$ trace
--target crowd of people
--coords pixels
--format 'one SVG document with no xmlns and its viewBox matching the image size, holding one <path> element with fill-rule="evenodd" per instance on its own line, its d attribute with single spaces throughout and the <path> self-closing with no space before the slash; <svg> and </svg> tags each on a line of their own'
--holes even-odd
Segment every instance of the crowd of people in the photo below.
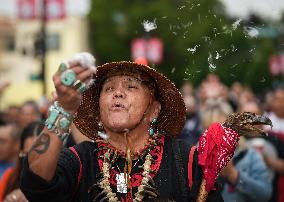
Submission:
<svg viewBox="0 0 284 202">
<path fill-rule="evenodd" d="M 185 126 L 179 138 L 192 144 L 198 144 L 200 134 L 213 122 L 223 122 L 232 112 L 253 112 L 257 114 L 264 114 L 272 120 L 273 128 L 265 127 L 268 137 L 258 138 L 249 138 L 241 137 L 233 158 L 225 169 L 221 172 L 218 180 L 222 188 L 222 194 L 224 201 L 272 201 L 284 201 L 284 196 L 282 191 L 284 188 L 283 178 L 284 170 L 284 113 L 284 88 L 280 87 L 270 91 L 261 97 L 256 96 L 250 88 L 238 82 L 233 83 L 230 88 L 223 84 L 217 75 L 209 74 L 205 80 L 195 89 L 190 82 L 185 82 L 181 89 L 187 110 Z"/>
<path fill-rule="evenodd" d="M 198 146 L 200 137 L 203 133 L 211 124 L 216 122 L 223 123 L 229 115 L 235 112 L 253 112 L 257 114 L 266 114 L 272 121 L 274 127 L 265 129 L 269 136 L 260 138 L 258 137 L 253 138 L 241 137 L 233 157 L 226 167 L 222 169 L 217 180 L 217 184 L 224 200 L 230 202 L 261 201 L 284 202 L 284 193 L 280 191 L 284 189 L 284 88 L 278 88 L 271 91 L 261 98 L 257 97 L 249 87 L 245 86 L 238 82 L 233 83 L 230 88 L 222 83 L 217 75 L 213 74 L 209 74 L 198 87 L 194 87 L 190 82 L 186 81 L 180 89 L 181 94 L 186 108 L 186 118 L 184 126 L 177 138 L 188 144 Z M 0 115 L 0 201 L 19 201 L 28 201 L 20 188 L 20 176 L 23 169 L 23 159 L 31 148 L 36 138 L 44 128 L 44 122 L 48 117 L 48 107 L 54 103 L 51 101 L 45 106 L 41 106 L 35 101 L 28 101 L 20 106 L 11 106 L 3 110 Z M 68 148 L 85 141 L 89 142 L 98 141 L 100 146 L 106 144 L 83 134 L 72 122 L 71 129 L 71 134 L 63 143 L 64 147 Z M 133 75 L 140 78 L 140 73 L 134 72 L 127 70 L 127 74 L 113 74 L 108 78 L 116 78 L 111 80 L 106 79 L 107 85 L 113 85 L 112 82 L 118 85 L 124 85 L 125 79 L 133 85 L 137 85 L 136 80 L 132 80 Z M 137 164 L 143 167 L 143 161 L 136 160 L 134 155 L 134 157 L 121 162 L 118 156 L 116 166 L 121 168 L 126 165 L 131 165 L 130 160 L 136 164 L 132 167 L 139 171 Z M 152 117 L 149 116 L 150 124 L 154 124 L 155 117 L 161 107 L 153 101 Z M 98 163 L 104 165 L 108 152 L 99 151 L 103 157 Z M 153 132 L 153 142 L 165 141 Z M 113 131 L 109 128 L 107 118 L 104 122 L 105 131 L 106 129 L 111 135 Z M 152 152 L 159 158 L 159 149 Z M 115 142 L 115 138 L 110 138 L 118 148 L 120 144 Z M 146 85 L 148 90 L 152 88 L 152 83 Z M 49 186 L 38 181 L 38 184 L 48 187 Z M 153 91 L 154 94 L 160 95 L 159 88 L 157 92 Z M 29 190 L 24 192 L 30 194 L 33 192 Z M 131 169 L 123 172 L 131 173 Z M 132 179 L 126 179 L 126 183 Z M 123 75 L 122 81 L 119 76 Z M 104 82 L 101 87 L 105 88 Z M 85 143 L 85 147 L 90 146 Z M 162 175 L 158 177 L 168 177 Z M 126 189 L 130 189 L 127 184 Z M 145 78 L 151 81 L 151 78 Z M 82 152 L 79 147 L 79 153 Z M 101 126 L 99 122 L 97 126 Z"/>
</svg>

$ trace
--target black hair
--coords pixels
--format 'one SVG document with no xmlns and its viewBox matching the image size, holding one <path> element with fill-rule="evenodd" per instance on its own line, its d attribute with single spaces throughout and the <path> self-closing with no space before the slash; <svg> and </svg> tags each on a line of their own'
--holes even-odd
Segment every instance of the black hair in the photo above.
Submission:
<svg viewBox="0 0 284 202">
<path fill-rule="evenodd" d="M 4 126 L 6 124 L 5 117 L 5 113 L 0 111 L 0 126 Z"/>
</svg>

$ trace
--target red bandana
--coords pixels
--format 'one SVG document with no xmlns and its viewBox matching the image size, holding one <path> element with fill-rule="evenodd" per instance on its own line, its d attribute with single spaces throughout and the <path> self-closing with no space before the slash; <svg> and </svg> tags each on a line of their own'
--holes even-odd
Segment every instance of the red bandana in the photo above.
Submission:
<svg viewBox="0 0 284 202">
<path fill-rule="evenodd" d="M 204 175 L 204 179 L 206 180 L 206 191 L 208 192 L 213 189 L 214 189 L 214 185 L 218 174 L 227 164 L 233 156 L 236 146 L 240 137 L 238 133 L 231 129 L 226 128 L 219 123 L 214 123 L 207 129 L 199 139 L 198 156 L 198 164 L 202 167 Z"/>
</svg>

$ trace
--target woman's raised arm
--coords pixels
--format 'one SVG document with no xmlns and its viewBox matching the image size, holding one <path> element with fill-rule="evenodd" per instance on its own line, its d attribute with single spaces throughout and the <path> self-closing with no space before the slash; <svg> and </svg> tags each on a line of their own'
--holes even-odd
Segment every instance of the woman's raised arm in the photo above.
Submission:
<svg viewBox="0 0 284 202">
<path fill-rule="evenodd" d="M 95 68 L 87 68 L 82 66 L 79 58 L 78 62 L 72 62 L 69 68 L 63 63 L 60 65 L 58 70 L 53 77 L 53 81 L 56 89 L 56 100 L 49 110 L 49 116 L 46 121 L 46 125 L 44 129 L 33 145 L 28 155 L 28 162 L 30 170 L 47 181 L 52 180 L 55 173 L 60 151 L 62 150 L 63 140 L 69 133 L 69 127 L 80 104 L 81 100 L 81 94 L 86 88 L 87 84 L 90 80 L 95 72 Z"/>
</svg>

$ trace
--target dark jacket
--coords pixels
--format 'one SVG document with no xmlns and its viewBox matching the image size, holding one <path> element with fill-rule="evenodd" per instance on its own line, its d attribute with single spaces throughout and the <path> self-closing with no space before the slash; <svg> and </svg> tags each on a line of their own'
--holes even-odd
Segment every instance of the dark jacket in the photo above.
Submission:
<svg viewBox="0 0 284 202">
<path fill-rule="evenodd" d="M 63 149 L 60 156 L 55 176 L 52 181 L 48 182 L 43 179 L 32 172 L 29 168 L 27 159 L 25 161 L 20 184 L 22 190 L 30 202 L 61 201 L 59 202 L 70 201 L 81 201 L 85 202 L 92 201 L 93 196 L 88 191 L 92 185 L 96 184 L 98 181 L 100 171 L 97 160 L 98 158 L 97 153 L 98 151 L 96 143 L 90 142 L 84 142 L 74 147 L 80 156 L 82 168 L 82 177 L 79 183 L 77 182 L 80 168 L 80 162 L 77 156 L 69 149 Z M 171 138 L 165 138 L 164 150 L 160 167 L 158 172 L 153 179 L 160 194 L 160 198 L 153 201 L 195 201 L 198 193 L 202 177 L 202 172 L 200 168 L 197 164 L 197 151 L 194 155 L 193 168 L 193 186 L 189 189 L 187 177 L 188 154 L 191 148 L 180 141 L 178 141 Z M 213 191 L 210 193 L 207 201 L 223 201 L 219 192 Z"/>
</svg>

